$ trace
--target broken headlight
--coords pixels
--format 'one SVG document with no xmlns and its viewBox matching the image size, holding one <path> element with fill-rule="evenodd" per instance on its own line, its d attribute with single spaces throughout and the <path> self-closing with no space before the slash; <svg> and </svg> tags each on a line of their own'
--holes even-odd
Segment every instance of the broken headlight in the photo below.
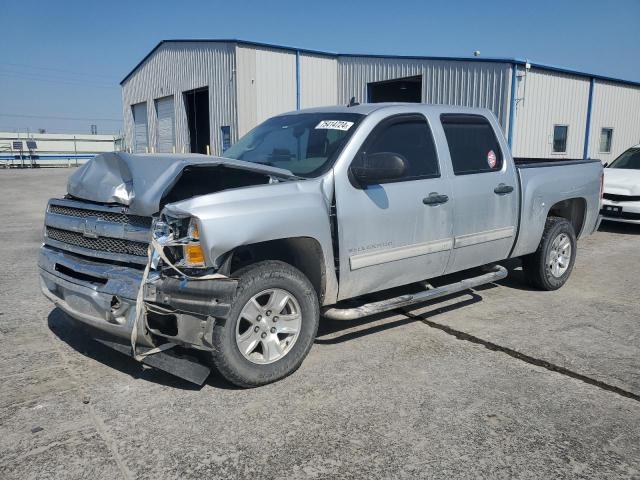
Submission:
<svg viewBox="0 0 640 480">
<path fill-rule="evenodd" d="M 156 242 L 167 249 L 175 261 L 175 265 L 179 267 L 192 268 L 200 268 L 205 267 L 205 258 L 203 249 L 200 243 L 200 237 L 198 220 L 194 217 L 176 218 L 163 215 L 154 222 L 152 233 Z"/>
</svg>

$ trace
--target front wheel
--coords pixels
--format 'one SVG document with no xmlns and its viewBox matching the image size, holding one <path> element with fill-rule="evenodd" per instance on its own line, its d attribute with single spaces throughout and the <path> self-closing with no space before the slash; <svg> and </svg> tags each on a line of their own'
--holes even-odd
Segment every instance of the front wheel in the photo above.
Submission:
<svg viewBox="0 0 640 480">
<path fill-rule="evenodd" d="M 319 306 L 316 292 L 306 276 L 289 264 L 279 261 L 263 261 L 244 268 L 233 274 L 239 278 L 238 289 L 227 320 L 214 326 L 212 361 L 217 370 L 230 382 L 245 388 L 260 386 L 280 379 L 294 372 L 300 365 L 310 350 L 316 335 L 319 322 Z"/>
<path fill-rule="evenodd" d="M 569 277 L 574 266 L 577 247 L 576 235 L 571 223 L 562 217 L 549 217 L 546 221 L 544 232 L 539 246 L 536 252 L 523 258 L 523 268 L 526 280 L 533 286 L 545 290 L 556 290 L 565 284 Z"/>
</svg>

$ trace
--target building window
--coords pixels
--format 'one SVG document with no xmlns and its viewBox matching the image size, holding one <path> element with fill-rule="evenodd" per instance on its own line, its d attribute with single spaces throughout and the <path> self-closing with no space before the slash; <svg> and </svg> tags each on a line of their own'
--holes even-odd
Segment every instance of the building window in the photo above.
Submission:
<svg viewBox="0 0 640 480">
<path fill-rule="evenodd" d="M 567 142 L 568 130 L 568 126 L 564 125 L 555 125 L 553 135 L 553 153 L 566 153 Z"/>
<path fill-rule="evenodd" d="M 600 138 L 600 144 L 599 153 L 611 153 L 612 142 L 613 128 L 602 128 Z"/>
<path fill-rule="evenodd" d="M 222 152 L 224 152 L 231 147 L 231 133 L 230 126 L 220 126 L 221 130 Z"/>
</svg>

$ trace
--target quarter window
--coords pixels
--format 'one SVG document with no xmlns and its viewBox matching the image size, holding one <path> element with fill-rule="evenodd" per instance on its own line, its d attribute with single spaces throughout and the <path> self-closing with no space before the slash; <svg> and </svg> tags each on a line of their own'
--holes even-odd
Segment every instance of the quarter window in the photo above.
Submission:
<svg viewBox="0 0 640 480">
<path fill-rule="evenodd" d="M 568 136 L 568 126 L 564 125 L 555 125 L 553 135 L 553 153 L 566 153 L 567 140 Z"/>
<path fill-rule="evenodd" d="M 439 176 L 439 168 L 436 150 L 430 129 L 425 119 L 419 116 L 413 116 L 393 120 L 389 123 L 383 124 L 375 130 L 364 148 L 366 154 L 370 154 L 386 152 L 396 153 L 405 159 L 407 166 L 404 176 L 392 181 L 402 181 L 423 178 L 430 178 Z M 364 161 L 364 156 L 360 154 L 353 164 Z"/>
<path fill-rule="evenodd" d="M 600 138 L 600 144 L 599 153 L 611 153 L 612 142 L 613 130 L 612 128 L 602 128 Z"/>
<path fill-rule="evenodd" d="M 490 172 L 502 170 L 503 156 L 492 126 L 485 117 L 478 115 L 446 114 L 441 116 L 441 120 L 445 133 L 455 175 L 461 175 Z"/>
</svg>

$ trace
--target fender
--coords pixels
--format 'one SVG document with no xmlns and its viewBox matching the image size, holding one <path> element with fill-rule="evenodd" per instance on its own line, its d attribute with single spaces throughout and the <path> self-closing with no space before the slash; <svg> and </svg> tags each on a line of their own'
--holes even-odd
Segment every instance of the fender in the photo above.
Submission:
<svg viewBox="0 0 640 480">
<path fill-rule="evenodd" d="M 212 267 L 219 268 L 223 262 L 225 254 L 238 247 L 255 243 L 297 237 L 308 237 L 317 241 L 322 250 L 323 258 L 317 260 L 324 263 L 326 278 L 324 304 L 336 303 L 338 285 L 334 267 L 330 221 L 330 199 L 333 193 L 333 178 L 330 174 L 317 179 L 283 181 L 271 184 L 234 189 L 200 196 L 165 206 L 163 213 L 177 217 L 191 216 L 197 218 L 200 223 L 201 241 Z"/>
</svg>

